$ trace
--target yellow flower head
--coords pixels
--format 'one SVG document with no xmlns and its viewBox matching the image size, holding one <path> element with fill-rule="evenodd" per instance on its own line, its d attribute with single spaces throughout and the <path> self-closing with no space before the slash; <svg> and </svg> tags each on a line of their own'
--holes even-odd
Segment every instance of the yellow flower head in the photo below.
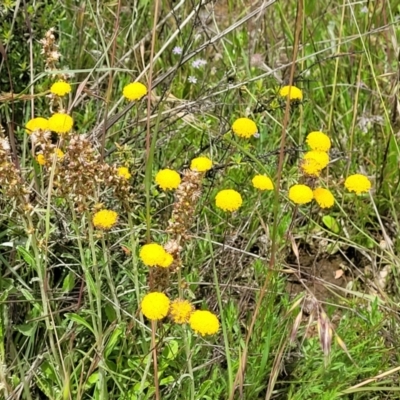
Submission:
<svg viewBox="0 0 400 400">
<path fill-rule="evenodd" d="M 131 101 L 138 100 L 140 99 L 147 94 L 147 90 L 146 86 L 139 82 L 135 82 L 127 85 L 123 88 L 123 96 L 127 99 Z"/>
<path fill-rule="evenodd" d="M 118 214 L 115 211 L 104 209 L 95 213 L 92 220 L 94 227 L 101 230 L 108 230 L 112 228 L 116 223 L 118 218 Z"/>
<path fill-rule="evenodd" d="M 262 191 L 269 190 L 273 190 L 274 188 L 274 186 L 270 178 L 264 175 L 257 175 L 252 179 L 252 183 L 255 188 L 260 190 Z"/>
<path fill-rule="evenodd" d="M 180 185 L 181 181 L 180 175 L 175 171 L 170 169 L 164 169 L 159 171 L 156 175 L 155 180 L 156 182 L 164 191 L 176 189 Z"/>
<path fill-rule="evenodd" d="M 334 204 L 334 197 L 332 193 L 327 189 L 323 188 L 316 188 L 313 192 L 314 198 L 315 200 L 321 208 L 331 208 Z"/>
<path fill-rule="evenodd" d="M 219 322 L 216 316 L 212 313 L 208 311 L 198 310 L 192 313 L 189 320 L 190 327 L 197 333 L 203 336 L 207 335 L 211 335 L 217 333 L 219 329 Z"/>
<path fill-rule="evenodd" d="M 40 117 L 30 119 L 25 126 L 27 134 L 29 135 L 35 131 L 40 130 L 44 131 L 49 129 L 48 124 L 48 120 L 44 118 Z"/>
<path fill-rule="evenodd" d="M 258 133 L 258 130 L 256 125 L 255 122 L 247 118 L 238 118 L 240 119 L 236 119 L 232 125 L 232 130 L 237 136 L 245 138 L 249 138 L 253 136 Z"/>
<path fill-rule="evenodd" d="M 68 83 L 64 81 L 59 81 L 57 82 L 56 82 L 51 86 L 50 91 L 51 93 L 60 97 L 62 97 L 71 92 L 71 85 Z"/>
<path fill-rule="evenodd" d="M 61 113 L 55 113 L 49 118 L 48 123 L 48 127 L 50 130 L 60 134 L 65 134 L 69 132 L 72 128 L 73 124 L 74 121 L 73 121 L 72 117 L 67 114 Z"/>
<path fill-rule="evenodd" d="M 55 149 L 55 153 L 57 157 L 57 159 L 63 160 L 61 159 L 63 159 L 65 155 L 63 151 L 61 149 L 57 148 Z"/>
<path fill-rule="evenodd" d="M 305 204 L 311 202 L 313 198 L 313 192 L 309 186 L 301 184 L 297 184 L 292 186 L 289 190 L 289 192 L 288 196 L 290 200 L 297 204 Z"/>
<path fill-rule="evenodd" d="M 317 131 L 313 131 L 308 134 L 306 140 L 307 143 L 312 150 L 327 152 L 330 150 L 331 146 L 331 141 L 329 137 L 325 134 L 323 132 Z"/>
<path fill-rule="evenodd" d="M 318 165 L 320 170 L 324 169 L 329 163 L 329 157 L 328 153 L 321 151 L 317 151 L 313 150 L 304 154 L 303 159 L 306 160 L 311 160 L 309 159 L 315 160 L 316 164 L 317 165 Z"/>
<path fill-rule="evenodd" d="M 36 157 L 36 162 L 37 160 L 38 164 L 43 166 L 46 165 L 46 160 L 43 154 L 38 154 Z"/>
<path fill-rule="evenodd" d="M 319 177 L 319 176 L 321 172 L 320 163 L 314 159 L 312 158 L 308 158 L 310 159 L 303 159 L 300 165 L 300 167 L 302 170 L 304 174 L 314 177 Z"/>
<path fill-rule="evenodd" d="M 144 297 L 141 303 L 141 308 L 143 315 L 147 318 L 151 320 L 160 320 L 164 318 L 168 313 L 170 305 L 170 301 L 164 293 L 160 292 L 151 292 Z"/>
<path fill-rule="evenodd" d="M 117 170 L 117 172 L 118 176 L 123 178 L 127 180 L 131 178 L 131 175 L 127 167 L 119 167 Z"/>
<path fill-rule="evenodd" d="M 354 192 L 358 195 L 362 193 L 364 193 L 368 192 L 371 188 L 371 183 L 369 179 L 365 176 L 361 174 L 355 174 L 347 177 L 344 184 L 347 190 Z"/>
<path fill-rule="evenodd" d="M 170 315 L 173 321 L 178 324 L 183 324 L 188 322 L 192 312 L 193 312 L 193 307 L 191 303 L 189 301 L 181 299 L 177 299 L 173 301 L 172 302 L 170 308 Z"/>
<path fill-rule="evenodd" d="M 218 192 L 215 199 L 217 207 L 225 211 L 230 211 L 232 212 L 238 210 L 242 204 L 242 198 L 239 192 L 236 191 L 231 189 L 225 189 L 227 190 L 222 190 Z"/>
<path fill-rule="evenodd" d="M 192 171 L 205 172 L 211 169 L 213 164 L 211 160 L 207 157 L 197 157 L 191 161 L 190 168 Z"/>
<path fill-rule="evenodd" d="M 154 243 L 143 245 L 139 253 L 140 258 L 144 264 L 150 267 L 159 266 L 164 268 L 168 268 L 173 262 L 173 257 L 168 253 L 165 250 L 161 245 Z"/>
<path fill-rule="evenodd" d="M 283 86 L 279 91 L 279 95 L 282 97 L 288 97 L 289 95 L 290 100 L 298 101 L 302 101 L 303 97 L 303 93 L 302 93 L 301 89 L 298 88 L 294 86 Z"/>
</svg>

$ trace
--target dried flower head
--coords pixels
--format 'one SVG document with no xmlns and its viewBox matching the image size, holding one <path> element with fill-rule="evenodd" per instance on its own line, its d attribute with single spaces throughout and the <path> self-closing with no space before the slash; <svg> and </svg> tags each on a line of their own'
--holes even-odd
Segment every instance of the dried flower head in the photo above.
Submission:
<svg viewBox="0 0 400 400">
<path fill-rule="evenodd" d="M 240 118 L 236 120 L 235 120 L 233 124 L 232 125 L 232 130 L 237 136 L 245 138 L 249 138 L 257 134 L 258 132 L 257 126 L 256 126 L 255 122 L 247 118 Z"/>
<path fill-rule="evenodd" d="M 241 206 L 243 201 L 241 196 L 240 193 L 234 190 L 230 189 L 225 189 L 227 190 L 222 190 L 218 192 L 215 199 L 217 207 L 225 211 L 229 211 L 232 212 L 238 210 Z"/>
<path fill-rule="evenodd" d="M 202 310 L 197 310 L 192 313 L 189 320 L 190 327 L 197 333 L 203 336 L 207 335 L 211 335 L 217 333 L 219 329 L 219 322 L 217 317 L 212 313 L 208 311 Z"/>
<path fill-rule="evenodd" d="M 155 179 L 156 183 L 165 191 L 168 190 L 173 190 L 177 188 L 181 182 L 181 180 L 180 176 L 176 171 L 169 169 L 164 169 L 159 171 L 156 175 Z"/>
<path fill-rule="evenodd" d="M 355 174 L 348 177 L 347 177 L 344 184 L 347 190 L 354 192 L 358 195 L 364 193 L 368 192 L 371 188 L 371 183 L 369 179 L 365 176 L 361 174 Z"/>
<path fill-rule="evenodd" d="M 105 230 L 103 231 L 110 230 L 116 223 L 118 218 L 118 214 L 114 211 L 105 209 L 102 209 L 94 214 L 92 221 L 94 226 L 98 229 Z"/>
<path fill-rule="evenodd" d="M 173 321 L 178 324 L 183 324 L 188 322 L 192 312 L 193 312 L 193 306 L 189 301 L 181 299 L 177 299 L 173 301 L 172 300 L 170 307 L 170 315 Z"/>
<path fill-rule="evenodd" d="M 321 208 L 331 208 L 334 204 L 334 197 L 332 193 L 327 189 L 323 188 L 317 188 L 313 191 L 313 195 L 315 200 Z"/>
<path fill-rule="evenodd" d="M 139 100 L 140 99 L 147 94 L 147 90 L 146 86 L 139 82 L 134 82 L 125 86 L 123 90 L 123 96 L 127 99 L 131 101 Z"/>
<path fill-rule="evenodd" d="M 313 197 L 313 192 L 311 188 L 309 186 L 301 184 L 297 184 L 290 187 L 288 196 L 290 200 L 299 205 L 306 204 L 312 201 Z"/>
<path fill-rule="evenodd" d="M 270 178 L 264 175 L 257 175 L 252 179 L 252 183 L 255 188 L 260 190 L 263 191 L 267 190 L 269 191 L 274 189 L 274 186 Z"/>
<path fill-rule="evenodd" d="M 143 299 L 141 303 L 141 308 L 143 315 L 147 318 L 151 320 L 160 320 L 164 318 L 168 313 L 170 305 L 170 301 L 164 293 L 160 292 L 153 292 L 146 295 Z"/>
</svg>

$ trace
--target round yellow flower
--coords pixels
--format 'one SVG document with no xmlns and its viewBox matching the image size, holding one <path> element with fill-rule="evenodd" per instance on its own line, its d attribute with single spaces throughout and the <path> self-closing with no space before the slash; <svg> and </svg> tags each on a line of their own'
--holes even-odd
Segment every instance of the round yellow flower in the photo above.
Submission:
<svg viewBox="0 0 400 400">
<path fill-rule="evenodd" d="M 25 126 L 27 134 L 29 135 L 30 134 L 37 130 L 41 130 L 44 131 L 49 129 L 48 124 L 48 120 L 45 118 L 39 117 L 35 117 L 37 118 L 30 119 Z"/>
<path fill-rule="evenodd" d="M 140 251 L 139 256 L 145 265 L 151 267 L 158 266 L 166 268 L 170 266 L 173 261 L 173 257 L 168 253 L 165 250 L 162 246 L 156 243 L 152 243 L 142 246 Z"/>
<path fill-rule="evenodd" d="M 304 174 L 314 177 L 319 177 L 321 172 L 321 170 L 320 163 L 314 159 L 312 158 L 308 158 L 310 159 L 303 159 L 300 165 L 300 167 L 302 170 Z"/>
<path fill-rule="evenodd" d="M 318 165 L 320 170 L 324 169 L 329 163 L 329 157 L 328 153 L 321 151 L 317 151 L 313 150 L 304 154 L 303 158 L 304 160 L 308 160 L 312 159 L 315 160 Z"/>
<path fill-rule="evenodd" d="M 295 100 L 300 101 L 303 99 L 303 95 L 302 91 L 298 88 L 294 86 L 283 86 L 279 91 L 279 95 L 282 97 L 286 97 L 290 96 L 290 100 Z"/>
<path fill-rule="evenodd" d="M 63 151 L 61 149 L 57 148 L 55 149 L 55 153 L 57 157 L 57 159 L 63 160 L 61 159 L 63 159 L 65 155 Z"/>
<path fill-rule="evenodd" d="M 240 118 L 236 120 L 235 120 L 233 124 L 232 125 L 232 130 L 237 136 L 245 138 L 249 138 L 253 136 L 258 133 L 258 130 L 256 125 L 255 122 L 247 118 Z"/>
<path fill-rule="evenodd" d="M 225 189 L 227 190 L 222 190 L 218 192 L 215 199 L 217 207 L 225 211 L 230 211 L 232 212 L 238 210 L 242 204 L 242 198 L 239 192 L 236 191 L 231 189 Z"/>
<path fill-rule="evenodd" d="M 274 186 L 270 178 L 264 175 L 257 175 L 252 179 L 252 183 L 255 188 L 260 190 L 262 191 L 269 190 L 273 190 L 274 188 Z"/>
<path fill-rule="evenodd" d="M 43 166 L 46 165 L 46 160 L 43 154 L 38 154 L 36 157 L 36 162 L 37 160 L 38 164 Z"/>
<path fill-rule="evenodd" d="M 169 169 L 164 169 L 159 171 L 156 175 L 155 180 L 156 182 L 164 191 L 176 189 L 180 184 L 181 180 L 180 176 L 176 171 Z"/>
<path fill-rule="evenodd" d="M 117 170 L 117 172 L 118 176 L 123 178 L 127 180 L 131 178 L 131 175 L 127 167 L 119 167 Z"/>
<path fill-rule="evenodd" d="M 181 299 L 177 299 L 173 301 L 172 302 L 170 308 L 170 315 L 173 321 L 178 324 L 183 324 L 188 322 L 191 315 L 193 311 L 193 307 L 191 303 L 189 301 Z"/>
<path fill-rule="evenodd" d="M 297 204 L 305 204 L 311 202 L 313 198 L 313 192 L 309 186 L 301 184 L 297 184 L 292 186 L 289 190 L 289 192 L 288 196 L 290 200 Z"/>
<path fill-rule="evenodd" d="M 127 99 L 131 101 L 138 100 L 140 99 L 147 94 L 147 90 L 146 86 L 139 82 L 135 82 L 127 85 L 123 88 L 123 96 Z"/>
<path fill-rule="evenodd" d="M 371 188 L 371 183 L 369 179 L 365 176 L 361 174 L 355 174 L 348 177 L 347 177 L 344 184 L 347 190 L 354 192 L 358 195 L 362 193 L 364 193 L 368 192 Z"/>
<path fill-rule="evenodd" d="M 327 189 L 323 188 L 316 188 L 313 192 L 314 198 L 315 200 L 321 208 L 331 208 L 334 204 L 334 197 L 332 193 Z"/>
<path fill-rule="evenodd" d="M 48 122 L 49 126 L 48 126 L 50 130 L 60 134 L 64 134 L 69 132 L 72 128 L 73 124 L 73 120 L 72 117 L 67 114 L 61 113 L 55 113 L 49 118 Z"/>
<path fill-rule="evenodd" d="M 64 81 L 59 81 L 57 82 L 56 82 L 51 86 L 50 91 L 51 93 L 60 97 L 62 97 L 71 92 L 71 85 L 68 83 Z"/>
<path fill-rule="evenodd" d="M 104 230 L 108 230 L 112 228 L 116 223 L 118 218 L 118 214 L 115 211 L 104 209 L 95 213 L 92 220 L 94 226 L 98 229 Z"/>
<path fill-rule="evenodd" d="M 331 146 L 331 141 L 329 137 L 325 134 L 323 132 L 317 131 L 313 131 L 308 134 L 306 138 L 306 141 L 310 148 L 317 151 L 327 152 L 330 150 Z"/>
<path fill-rule="evenodd" d="M 213 164 L 211 160 L 207 157 L 197 157 L 191 161 L 190 168 L 192 171 L 205 172 L 211 169 Z"/>
<path fill-rule="evenodd" d="M 216 316 L 212 313 L 208 311 L 198 310 L 192 313 L 189 320 L 190 327 L 197 333 L 203 336 L 207 335 L 211 335 L 217 333 L 219 329 L 219 322 Z"/>
<path fill-rule="evenodd" d="M 170 305 L 170 301 L 164 293 L 160 292 L 151 292 L 144 297 L 141 303 L 141 308 L 143 315 L 147 318 L 151 320 L 160 320 L 164 318 L 168 313 Z"/>
</svg>

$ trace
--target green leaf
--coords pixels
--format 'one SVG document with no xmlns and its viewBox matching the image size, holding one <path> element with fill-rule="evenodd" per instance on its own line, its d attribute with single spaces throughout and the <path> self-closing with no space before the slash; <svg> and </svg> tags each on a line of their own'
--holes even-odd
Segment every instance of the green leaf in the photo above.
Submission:
<svg viewBox="0 0 400 400">
<path fill-rule="evenodd" d="M 86 320 L 77 314 L 73 313 L 68 313 L 64 316 L 66 316 L 66 318 L 78 324 L 78 325 L 82 325 L 86 327 L 88 329 L 95 335 L 94 329 L 91 326 Z"/>
<path fill-rule="evenodd" d="M 22 246 L 17 246 L 17 251 L 19 254 L 29 266 L 34 267 L 35 265 L 35 261 L 32 255 Z"/>
<path fill-rule="evenodd" d="M 75 284 L 75 274 L 71 271 L 69 271 L 69 272 L 65 278 L 64 279 L 63 283 L 62 288 L 64 292 L 69 292 L 74 288 Z"/>
<path fill-rule="evenodd" d="M 105 351 L 105 358 L 108 358 L 109 356 L 113 350 L 119 339 L 119 338 L 123 332 L 123 330 L 121 327 L 117 327 L 113 332 L 106 346 Z"/>
<path fill-rule="evenodd" d="M 116 313 L 112 305 L 108 304 L 104 307 L 104 308 L 107 318 L 110 323 L 114 322 L 117 318 Z"/>
<path fill-rule="evenodd" d="M 337 234 L 340 230 L 340 227 L 336 220 L 332 217 L 328 215 L 324 216 L 322 218 L 324 225 L 333 232 Z"/>
<path fill-rule="evenodd" d="M 25 336 L 29 337 L 33 336 L 34 333 L 37 325 L 32 323 L 33 324 L 24 324 L 18 325 L 17 324 L 16 329 Z"/>
</svg>

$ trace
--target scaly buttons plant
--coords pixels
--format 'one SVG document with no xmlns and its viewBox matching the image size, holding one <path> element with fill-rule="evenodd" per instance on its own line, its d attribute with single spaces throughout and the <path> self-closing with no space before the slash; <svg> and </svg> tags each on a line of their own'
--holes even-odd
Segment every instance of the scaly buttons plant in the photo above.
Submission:
<svg viewBox="0 0 400 400">
<path fill-rule="evenodd" d="M 312 201 L 313 197 L 313 192 L 309 186 L 301 184 L 295 184 L 289 189 L 289 193 L 288 196 L 290 200 L 299 205 L 306 204 Z"/>
<path fill-rule="evenodd" d="M 73 120 L 72 117 L 67 114 L 61 113 L 55 113 L 49 118 L 48 123 L 48 127 L 50 130 L 60 134 L 65 134 L 69 132 L 72 128 L 73 124 Z"/>
<path fill-rule="evenodd" d="M 147 94 L 147 90 L 146 86 L 139 82 L 135 82 L 129 84 L 124 87 L 123 92 L 123 96 L 127 99 L 131 101 L 139 100 L 140 99 Z"/>
<path fill-rule="evenodd" d="M 358 195 L 369 191 L 371 187 L 371 183 L 367 177 L 361 174 L 355 174 L 348 177 L 347 177 L 344 184 L 347 190 L 354 192 Z"/>
<path fill-rule="evenodd" d="M 327 152 L 329 151 L 331 147 L 331 143 L 330 139 L 327 135 L 322 132 L 318 131 L 312 131 L 314 132 L 310 132 L 307 136 L 306 141 L 309 147 L 313 150 Z"/>
<path fill-rule="evenodd" d="M 170 169 L 164 169 L 159 171 L 156 175 L 155 180 L 158 185 L 165 191 L 168 190 L 172 190 L 178 188 L 179 185 L 181 181 L 180 175 L 175 171 Z"/>
<path fill-rule="evenodd" d="M 49 129 L 49 124 L 47 118 L 37 117 L 36 118 L 30 119 L 25 126 L 27 134 L 29 135 L 35 131 L 40 130 L 44 131 Z"/>
<path fill-rule="evenodd" d="M 327 189 L 323 188 L 316 188 L 313 192 L 314 198 L 315 200 L 321 208 L 331 208 L 334 204 L 334 197 L 332 193 Z"/>
<path fill-rule="evenodd" d="M 130 179 L 131 175 L 127 167 L 119 167 L 117 170 L 117 175 L 127 180 Z"/>
<path fill-rule="evenodd" d="M 212 313 L 208 311 L 204 310 L 197 310 L 192 313 L 189 320 L 190 327 L 197 333 L 203 336 L 207 335 L 211 335 L 217 333 L 219 329 L 219 322 L 216 316 Z"/>
<path fill-rule="evenodd" d="M 193 307 L 191 303 L 189 301 L 181 299 L 177 299 L 173 301 L 172 302 L 170 308 L 170 315 L 173 321 L 178 324 L 183 324 L 188 322 L 191 315 L 193 311 Z"/>
<path fill-rule="evenodd" d="M 118 218 L 118 214 L 115 211 L 104 209 L 95 213 L 92 220 L 94 226 L 99 229 L 104 230 L 108 230 L 112 228 L 116 223 Z"/>
<path fill-rule="evenodd" d="M 50 91 L 51 93 L 60 97 L 62 97 L 71 92 L 71 85 L 68 83 L 64 81 L 59 81 L 57 82 L 56 82 L 51 86 Z"/>
<path fill-rule="evenodd" d="M 301 101 L 303 98 L 303 94 L 301 90 L 295 86 L 283 86 L 279 91 L 279 95 L 282 97 L 288 97 L 289 95 L 290 100 L 296 100 Z"/>
<path fill-rule="evenodd" d="M 143 315 L 147 318 L 151 320 L 160 320 L 164 318 L 168 313 L 170 305 L 170 301 L 167 296 L 163 293 L 159 292 L 153 292 L 146 295 L 143 299 L 141 303 L 141 308 Z"/>
<path fill-rule="evenodd" d="M 202 156 L 204 157 L 199 157 L 195 158 L 191 161 L 190 168 L 193 171 L 201 172 L 205 172 L 211 169 L 212 167 L 212 161 L 207 157 Z"/>
<path fill-rule="evenodd" d="M 246 118 L 238 118 L 240 119 L 235 120 L 233 124 L 232 125 L 232 130 L 237 136 L 245 138 L 249 138 L 257 134 L 258 132 L 257 126 L 256 126 L 255 122 L 250 119 Z"/>
<path fill-rule="evenodd" d="M 173 261 L 173 257 L 168 253 L 165 250 L 162 246 L 156 243 L 152 243 L 143 245 L 138 255 L 145 265 L 151 267 L 158 266 L 166 268 L 170 266 Z"/>
<path fill-rule="evenodd" d="M 231 189 L 225 189 L 227 190 L 222 190 L 218 192 L 215 199 L 217 207 L 225 211 L 229 211 L 232 212 L 238 210 L 242 204 L 242 198 L 239 192 L 236 191 Z"/>
<path fill-rule="evenodd" d="M 273 190 L 274 188 L 273 184 L 270 178 L 264 175 L 257 175 L 252 179 L 252 183 L 255 188 L 260 190 L 262 191 L 269 190 Z"/>
</svg>

